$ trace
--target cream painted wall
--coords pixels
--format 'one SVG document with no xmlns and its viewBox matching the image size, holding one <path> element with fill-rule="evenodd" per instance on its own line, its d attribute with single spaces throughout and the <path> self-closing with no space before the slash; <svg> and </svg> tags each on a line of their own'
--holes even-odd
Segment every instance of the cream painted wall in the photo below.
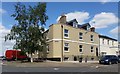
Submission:
<svg viewBox="0 0 120 74">
<path fill-rule="evenodd" d="M 106 39 L 107 38 L 100 38 L 100 53 L 105 52 L 106 52 L 106 55 L 117 55 L 116 52 L 117 50 L 118 52 L 118 41 L 114 41 L 113 45 L 112 42 L 114 40 Z M 109 40 L 109 46 L 108 44 L 107 40 L 108 41 Z M 104 39 L 104 45 L 103 43 L 103 39 Z M 101 55 L 102 55 L 102 54 L 101 53 Z"/>
</svg>

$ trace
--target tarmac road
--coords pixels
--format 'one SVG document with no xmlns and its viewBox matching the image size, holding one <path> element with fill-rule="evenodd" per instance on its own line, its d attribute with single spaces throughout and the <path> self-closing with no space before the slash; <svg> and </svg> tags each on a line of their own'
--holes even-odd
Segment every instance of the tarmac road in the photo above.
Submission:
<svg viewBox="0 0 120 74">
<path fill-rule="evenodd" d="M 11 65 L 11 61 L 10 63 L 2 64 L 2 72 L 118 72 L 118 64 L 106 65 L 101 65 L 97 63 L 80 63 L 82 64 L 78 63 L 48 63 L 50 62 L 46 63 L 48 62 L 42 63 L 21 63 L 23 64 L 19 63 L 12 63 Z M 120 63 L 119 64 L 120 66 Z"/>
</svg>

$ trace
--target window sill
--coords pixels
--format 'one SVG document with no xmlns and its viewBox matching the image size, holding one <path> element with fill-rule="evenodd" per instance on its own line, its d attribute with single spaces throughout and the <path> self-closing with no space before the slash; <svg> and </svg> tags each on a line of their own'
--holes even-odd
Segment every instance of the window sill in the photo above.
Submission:
<svg viewBox="0 0 120 74">
<path fill-rule="evenodd" d="M 83 54 L 83 52 L 80 52 L 80 54 Z"/>
<path fill-rule="evenodd" d="M 67 39 L 70 37 L 63 37 Z"/>
<path fill-rule="evenodd" d="M 94 43 L 94 41 L 90 41 L 93 43 Z"/>
<path fill-rule="evenodd" d="M 78 39 L 81 41 L 83 41 L 83 39 Z"/>
<path fill-rule="evenodd" d="M 69 53 L 69 51 L 64 51 L 65 53 Z"/>
</svg>

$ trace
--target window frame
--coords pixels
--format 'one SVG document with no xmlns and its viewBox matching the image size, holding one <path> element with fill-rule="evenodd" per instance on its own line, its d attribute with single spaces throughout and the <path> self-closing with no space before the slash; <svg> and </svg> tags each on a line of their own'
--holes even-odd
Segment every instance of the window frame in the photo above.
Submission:
<svg viewBox="0 0 120 74">
<path fill-rule="evenodd" d="M 79 40 L 83 40 L 83 33 L 81 32 L 79 32 Z"/>
<path fill-rule="evenodd" d="M 92 35 L 90 35 L 90 41 L 93 42 L 94 42 L 94 36 Z"/>
<path fill-rule="evenodd" d="M 69 57 L 65 57 L 64 56 L 64 61 L 69 61 Z M 67 58 L 67 60 L 65 60 L 65 58 Z"/>
<path fill-rule="evenodd" d="M 68 29 L 64 29 L 64 34 L 64 38 L 69 38 L 69 30 Z M 67 34 L 65 31 L 65 30 L 67 30 Z M 66 37 L 66 35 L 67 35 L 67 36 Z"/>
<path fill-rule="evenodd" d="M 91 53 L 94 53 L 94 46 L 91 46 Z"/>
<path fill-rule="evenodd" d="M 80 45 L 79 46 L 79 51 L 81 53 L 83 52 L 83 47 L 83 45 Z M 80 46 L 81 46 L 82 46 L 81 48 Z M 82 50 L 81 52 L 80 50 Z"/>
<path fill-rule="evenodd" d="M 69 43 L 64 43 L 64 52 L 69 52 Z M 65 50 L 65 48 L 68 48 L 68 51 Z M 67 46 L 65 45 L 68 44 Z"/>
</svg>

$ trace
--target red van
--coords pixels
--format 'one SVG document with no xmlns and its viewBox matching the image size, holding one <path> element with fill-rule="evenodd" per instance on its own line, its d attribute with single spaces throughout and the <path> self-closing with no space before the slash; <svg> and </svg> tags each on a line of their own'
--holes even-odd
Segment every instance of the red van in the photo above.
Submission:
<svg viewBox="0 0 120 74">
<path fill-rule="evenodd" d="M 23 55 L 19 54 L 22 52 L 18 50 L 6 50 L 5 57 L 6 55 L 6 60 L 15 60 L 15 59 L 19 60 L 23 60 L 28 59 L 27 55 Z"/>
</svg>

